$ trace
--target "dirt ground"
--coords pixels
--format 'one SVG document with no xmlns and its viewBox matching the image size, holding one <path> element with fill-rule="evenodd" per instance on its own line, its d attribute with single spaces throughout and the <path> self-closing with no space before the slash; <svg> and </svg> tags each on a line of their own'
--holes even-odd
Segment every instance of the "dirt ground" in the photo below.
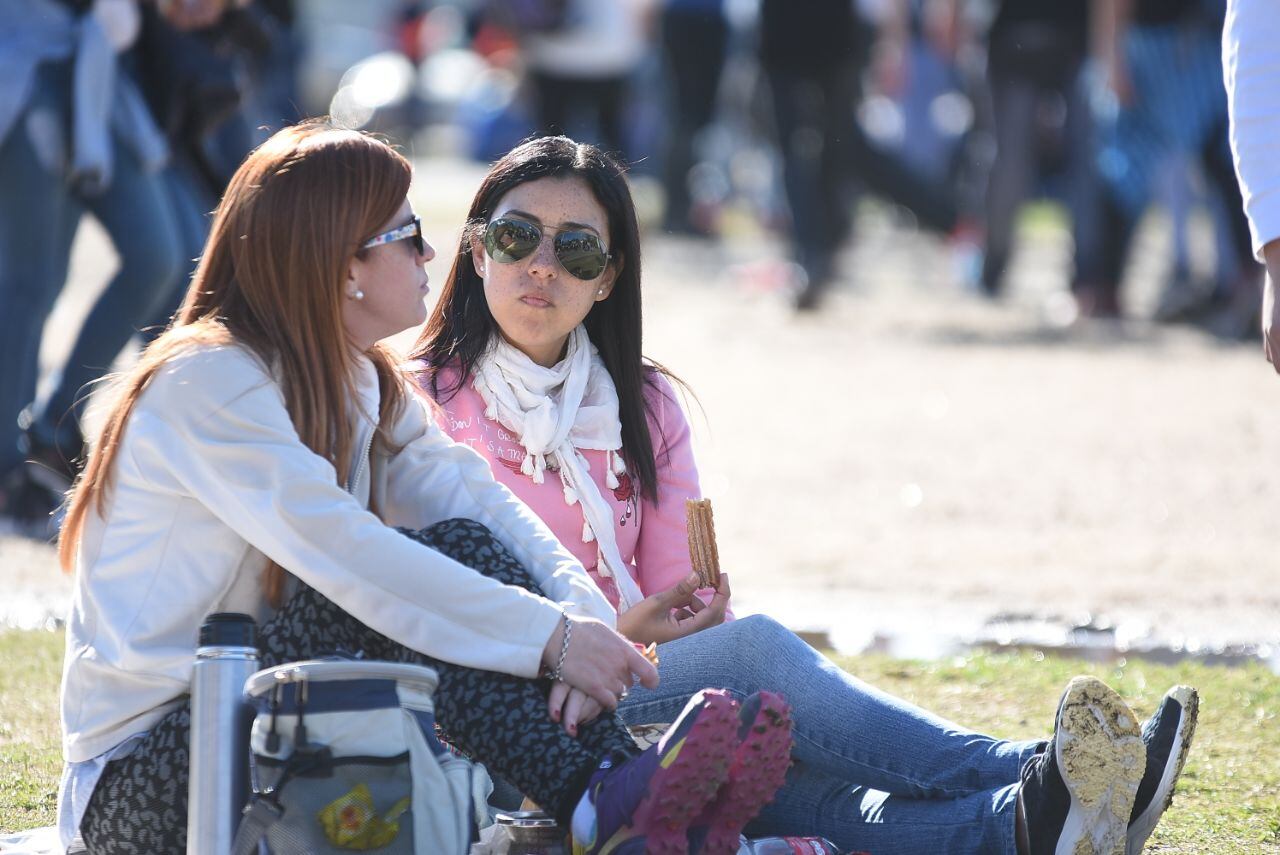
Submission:
<svg viewBox="0 0 1280 855">
<path fill-rule="evenodd" d="M 996 615 L 1040 616 L 1062 625 L 1091 620 L 1126 643 L 1209 649 L 1228 643 L 1264 643 L 1280 651 L 1280 574 L 1271 540 L 1280 524 L 1280 381 L 1254 345 L 1224 345 L 1191 329 L 1157 327 L 1147 323 L 1062 325 L 1065 238 L 1051 221 L 1033 221 L 1014 264 L 1009 298 L 995 306 L 965 294 L 953 284 L 950 254 L 936 241 L 905 230 L 874 209 L 860 218 L 858 238 L 842 260 L 843 280 L 822 313 L 797 318 L 769 278 L 782 249 L 776 241 L 741 223 L 717 246 L 650 235 L 646 244 L 646 351 L 688 381 L 700 401 L 691 405 L 705 493 L 714 500 L 721 553 L 741 612 L 767 611 L 793 627 L 824 630 L 841 647 L 855 650 L 877 635 L 919 641 L 926 653 L 930 637 L 973 637 Z M 51 547 L 0 534 L 0 559 L 11 595 L 0 609 L 0 621 L 29 625 L 62 608 L 68 586 L 54 568 Z M 474 167 L 424 162 L 416 188 L 417 205 L 441 247 L 450 245 L 479 174 Z M 97 228 L 87 227 L 76 244 L 71 284 L 53 319 L 45 357 L 54 362 L 110 264 L 110 250 Z M 1126 298 L 1135 315 L 1149 314 L 1166 261 L 1164 230 L 1157 221 L 1142 231 Z M 428 267 L 436 283 L 447 273 L 448 251 Z"/>
</svg>

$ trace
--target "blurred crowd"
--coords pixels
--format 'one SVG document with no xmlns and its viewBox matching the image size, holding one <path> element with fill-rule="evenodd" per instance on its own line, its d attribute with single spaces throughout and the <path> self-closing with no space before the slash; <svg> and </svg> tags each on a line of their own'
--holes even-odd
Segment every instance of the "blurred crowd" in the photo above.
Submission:
<svg viewBox="0 0 1280 855">
<path fill-rule="evenodd" d="M 205 238 L 209 214 L 236 164 L 267 133 L 304 115 L 330 113 L 338 123 L 385 133 L 420 156 L 444 151 L 490 161 L 532 133 L 564 133 L 608 147 L 662 188 L 661 230 L 700 241 L 720 238 L 731 210 L 746 208 L 763 227 L 786 236 L 789 294 L 797 311 L 816 311 L 841 277 L 840 250 L 850 241 L 860 197 L 882 198 L 896 215 L 937 236 L 954 258 L 957 281 L 974 293 L 998 301 L 1008 292 L 1020 211 L 1039 198 L 1058 204 L 1070 229 L 1072 316 L 1115 319 L 1125 315 L 1124 278 L 1140 219 L 1156 205 L 1168 216 L 1172 248 L 1155 321 L 1194 323 L 1227 340 L 1257 335 L 1261 282 L 1231 162 L 1220 50 L 1225 0 L 361 0 L 96 0 L 0 0 L 0 176 L 5 182 L 0 224 L 0 515 L 44 518 L 77 469 L 86 392 L 125 347 L 154 335 L 174 312 Z M 102 224 L 120 260 L 53 382 L 37 397 L 37 363 L 43 326 L 65 283 L 72 238 L 86 212 Z M 1207 272 L 1190 250 L 1191 223 L 1209 223 L 1216 252 Z"/>
<path fill-rule="evenodd" d="M 76 472 L 83 444 L 81 421 L 89 390 L 135 337 L 145 341 L 158 334 L 178 307 L 206 238 L 210 213 L 236 166 L 270 128 L 297 121 L 292 0 L 259 0 L 244 4 L 210 0 L 0 0 L 0 180 L 7 189 L 0 204 L 0 497 L 0 514 L 46 521 Z M 67 358 L 37 401 L 38 360 L 45 323 L 66 283 L 73 239 L 86 213 L 101 223 L 118 257 L 117 266 L 77 330 Z"/>
</svg>

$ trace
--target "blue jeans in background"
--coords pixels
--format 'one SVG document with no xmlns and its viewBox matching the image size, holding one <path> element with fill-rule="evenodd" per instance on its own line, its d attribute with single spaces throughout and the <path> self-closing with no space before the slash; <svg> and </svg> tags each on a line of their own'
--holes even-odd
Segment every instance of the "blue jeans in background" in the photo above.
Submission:
<svg viewBox="0 0 1280 855">
<path fill-rule="evenodd" d="M 706 686 L 725 688 L 740 699 L 758 690 L 780 692 L 792 706 L 795 762 L 780 793 L 747 828 L 748 835 L 823 835 L 843 850 L 865 850 L 878 854 L 1015 852 L 1015 811 L 1020 769 L 1045 743 L 1040 740 L 1013 742 L 977 734 L 878 690 L 844 672 L 787 629 L 766 616 L 750 616 L 660 646 L 660 685 L 655 691 L 635 686 L 618 710 L 628 725 L 673 721 L 693 693 Z"/>
<path fill-rule="evenodd" d="M 40 344 L 44 324 L 65 283 L 72 240 L 83 212 L 90 211 L 107 230 L 121 263 L 84 326 L 72 366 L 89 366 L 92 379 L 108 366 L 121 347 L 102 355 L 143 317 L 178 274 L 181 262 L 179 239 L 173 209 L 160 174 L 146 172 L 131 150 L 113 134 L 112 181 L 100 195 L 80 194 L 65 179 L 68 139 L 71 62 L 43 64 L 38 71 L 31 99 L 0 146 L 0 245 L 0 405 L 0 476 L 21 463 L 19 415 L 35 399 Z"/>
<path fill-rule="evenodd" d="M 35 395 L 40 339 L 45 321 L 65 282 L 69 260 L 63 248 L 69 245 L 79 219 L 79 209 L 56 172 L 68 158 L 65 133 L 54 138 L 64 146 L 60 151 L 46 145 L 39 151 L 32 137 L 65 121 L 71 71 L 69 63 L 48 64 L 39 68 L 25 113 L 19 116 L 0 145 L 0 241 L 0 477 L 20 464 L 18 416 Z"/>
<path fill-rule="evenodd" d="M 175 164 L 166 168 L 157 176 L 165 197 L 172 227 L 173 255 L 177 262 L 167 279 L 157 282 L 151 278 L 160 272 L 147 270 L 144 281 L 138 281 L 135 270 L 123 284 L 119 284 L 120 272 L 102 292 L 86 318 L 52 392 L 36 412 L 29 429 L 35 441 L 47 447 L 55 447 L 65 455 L 75 456 L 82 442 L 81 427 L 85 407 L 93 383 L 101 378 L 135 334 L 142 333 L 145 339 L 155 338 L 156 328 L 164 327 L 181 301 L 207 236 L 208 221 L 203 213 L 213 204 L 203 198 L 195 179 L 182 167 Z M 127 230 L 118 237 L 112 230 L 111 237 L 123 259 L 127 250 L 135 258 L 142 253 L 150 253 L 154 264 L 158 255 L 152 248 L 136 245 L 147 241 L 147 235 Z"/>
</svg>

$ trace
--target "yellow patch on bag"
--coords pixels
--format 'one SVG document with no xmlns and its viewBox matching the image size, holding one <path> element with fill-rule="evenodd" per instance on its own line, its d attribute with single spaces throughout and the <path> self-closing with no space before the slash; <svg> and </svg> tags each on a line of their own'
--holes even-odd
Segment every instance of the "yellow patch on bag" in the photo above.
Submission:
<svg viewBox="0 0 1280 855">
<path fill-rule="evenodd" d="M 396 802 L 385 815 L 379 816 L 374 806 L 371 793 L 367 785 L 361 782 L 347 793 L 339 797 L 324 808 L 317 815 L 328 841 L 338 847 L 354 850 L 368 850 L 383 847 L 393 841 L 400 831 L 399 817 L 410 807 L 410 797 L 405 797 Z"/>
</svg>

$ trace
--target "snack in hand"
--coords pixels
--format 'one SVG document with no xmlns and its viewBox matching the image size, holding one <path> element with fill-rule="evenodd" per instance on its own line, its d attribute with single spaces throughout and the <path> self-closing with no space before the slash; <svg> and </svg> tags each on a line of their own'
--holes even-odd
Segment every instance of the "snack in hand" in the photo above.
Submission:
<svg viewBox="0 0 1280 855">
<path fill-rule="evenodd" d="M 693 500 L 689 498 L 686 502 L 688 542 L 692 566 L 700 579 L 703 588 L 717 588 L 720 580 L 720 567 L 715 535 L 712 509 L 710 500 L 706 499 Z"/>
<path fill-rule="evenodd" d="M 659 664 L 659 658 L 656 649 L 656 643 L 651 642 L 646 646 L 639 644 L 635 644 L 636 649 L 640 651 L 643 656 L 656 668 Z"/>
</svg>

